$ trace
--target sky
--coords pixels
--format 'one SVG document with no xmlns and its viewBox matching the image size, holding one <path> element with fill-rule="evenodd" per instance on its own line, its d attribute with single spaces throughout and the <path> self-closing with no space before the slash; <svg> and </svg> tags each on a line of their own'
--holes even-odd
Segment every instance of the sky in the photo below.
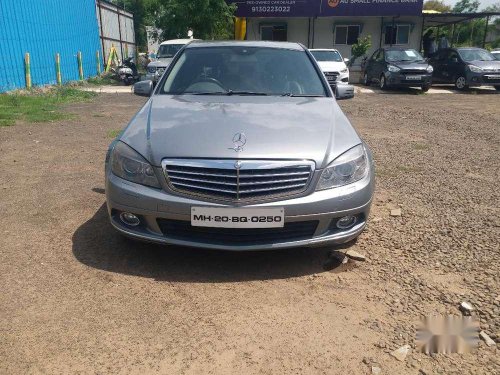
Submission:
<svg viewBox="0 0 500 375">
<path fill-rule="evenodd" d="M 490 5 L 492 5 L 499 2 L 500 0 L 480 0 L 480 5 L 479 9 L 481 10 Z M 453 6 L 460 0 L 444 0 L 445 3 L 450 5 Z"/>
</svg>

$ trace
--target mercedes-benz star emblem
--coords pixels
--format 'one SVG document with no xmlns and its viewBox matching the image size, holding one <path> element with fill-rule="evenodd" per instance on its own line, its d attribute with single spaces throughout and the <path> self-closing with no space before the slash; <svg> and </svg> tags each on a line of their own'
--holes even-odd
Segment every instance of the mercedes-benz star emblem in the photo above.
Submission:
<svg viewBox="0 0 500 375">
<path fill-rule="evenodd" d="M 238 160 L 239 161 L 236 161 L 234 165 L 235 169 L 239 170 L 241 168 L 242 164 L 242 162 Z"/>
<path fill-rule="evenodd" d="M 247 140 L 245 134 L 243 133 L 236 133 L 233 137 L 232 141 L 234 145 L 234 146 L 229 148 L 229 149 L 233 149 L 234 151 L 239 152 L 243 151 L 243 146 L 245 145 Z"/>
</svg>

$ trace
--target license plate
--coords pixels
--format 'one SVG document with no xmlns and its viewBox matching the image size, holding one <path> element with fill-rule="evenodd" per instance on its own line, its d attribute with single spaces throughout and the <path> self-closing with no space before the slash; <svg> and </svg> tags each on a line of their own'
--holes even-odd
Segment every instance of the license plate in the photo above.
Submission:
<svg viewBox="0 0 500 375">
<path fill-rule="evenodd" d="M 191 226 L 208 227 L 237 228 L 272 228 L 284 226 L 284 208 L 229 208 L 207 207 L 191 207 Z"/>
<path fill-rule="evenodd" d="M 421 80 L 421 76 L 419 75 L 409 75 L 405 77 L 407 78 L 405 79 L 410 80 Z"/>
</svg>

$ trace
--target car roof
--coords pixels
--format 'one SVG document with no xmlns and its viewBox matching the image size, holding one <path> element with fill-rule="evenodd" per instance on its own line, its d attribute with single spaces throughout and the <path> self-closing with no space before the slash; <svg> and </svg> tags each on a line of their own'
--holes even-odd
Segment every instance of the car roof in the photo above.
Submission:
<svg viewBox="0 0 500 375">
<path fill-rule="evenodd" d="M 410 49 L 414 49 L 415 48 L 405 47 L 383 47 L 382 49 L 386 51 L 398 50 L 401 51 Z"/>
<path fill-rule="evenodd" d="M 230 47 L 234 46 L 249 47 L 257 47 L 266 48 L 285 49 L 303 51 L 304 47 L 299 43 L 287 42 L 265 41 L 200 41 L 195 41 L 186 46 L 186 48 L 192 48 L 215 47 Z"/>
<path fill-rule="evenodd" d="M 340 52 L 336 49 L 309 49 L 309 51 L 313 51 L 311 52 L 318 51 L 327 51 Z"/>
<path fill-rule="evenodd" d="M 174 39 L 172 40 L 168 40 L 161 43 L 160 45 L 181 44 L 186 44 L 191 42 L 197 39 Z"/>
<path fill-rule="evenodd" d="M 483 50 L 483 48 L 475 47 L 457 47 L 453 49 L 460 50 Z"/>
</svg>

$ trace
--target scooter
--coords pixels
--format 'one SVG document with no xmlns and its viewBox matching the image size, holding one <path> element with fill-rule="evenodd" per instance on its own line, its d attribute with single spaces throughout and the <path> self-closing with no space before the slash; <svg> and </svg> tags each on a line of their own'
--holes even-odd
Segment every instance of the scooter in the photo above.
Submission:
<svg viewBox="0 0 500 375">
<path fill-rule="evenodd" d="M 121 65 L 116 69 L 118 78 L 126 85 L 130 85 L 140 80 L 140 76 L 139 76 L 136 64 L 132 60 L 134 59 L 131 57 L 127 57 L 129 58 L 124 59 Z"/>
</svg>

